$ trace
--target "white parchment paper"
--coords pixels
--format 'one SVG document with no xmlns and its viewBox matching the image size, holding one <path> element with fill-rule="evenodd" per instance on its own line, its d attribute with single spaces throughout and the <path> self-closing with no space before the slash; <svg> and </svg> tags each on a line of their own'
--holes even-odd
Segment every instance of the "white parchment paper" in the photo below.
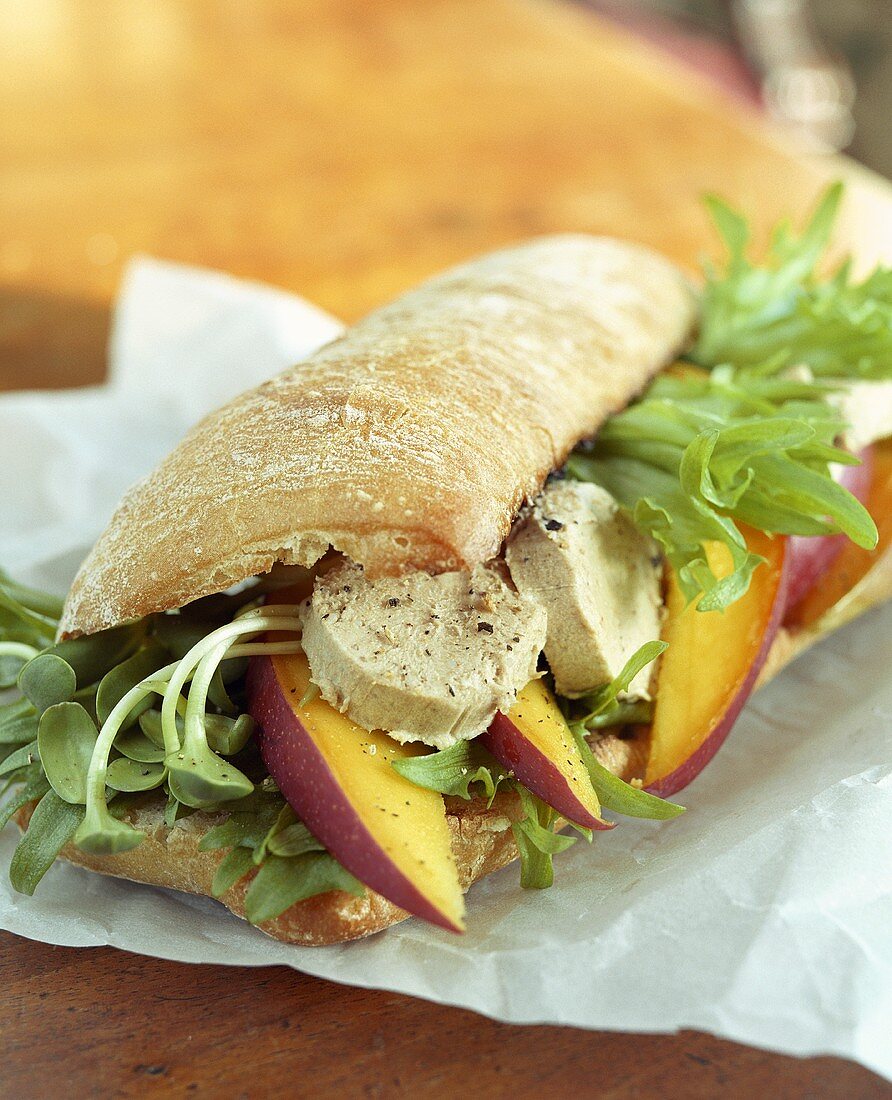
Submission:
<svg viewBox="0 0 892 1100">
<path fill-rule="evenodd" d="M 521 893 L 512 867 L 472 888 L 468 934 L 459 938 L 412 921 L 356 945 L 306 950 L 276 943 L 208 901 L 105 878 L 59 863 L 31 899 L 13 893 L 4 875 L 17 835 L 11 826 L 0 837 L 0 926 L 47 943 L 81 946 L 107 945 L 188 962 L 287 966 L 353 985 L 380 987 L 467 1007 L 502 1020 L 650 1031 L 690 1027 L 796 1054 L 834 1052 L 892 1076 L 892 606 L 873 612 L 803 658 L 751 701 L 721 754 L 683 794 L 690 812 L 668 825 L 629 821 L 558 858 L 556 888 L 543 893 Z M 142 259 L 131 265 L 116 312 L 108 386 L 77 391 L 7 395 L 0 400 L 0 562 L 22 579 L 63 591 L 126 486 L 151 467 L 201 414 L 301 357 L 339 332 L 340 324 L 298 298 L 216 274 Z"/>
</svg>

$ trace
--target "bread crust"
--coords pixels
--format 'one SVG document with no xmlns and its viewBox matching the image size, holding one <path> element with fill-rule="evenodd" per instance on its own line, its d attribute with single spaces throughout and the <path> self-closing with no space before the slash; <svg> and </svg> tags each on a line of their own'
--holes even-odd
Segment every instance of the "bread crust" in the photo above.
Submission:
<svg viewBox="0 0 892 1100">
<path fill-rule="evenodd" d="M 225 853 L 221 850 L 201 851 L 199 845 L 204 834 L 228 815 L 198 811 L 169 828 L 162 817 L 167 799 L 155 798 L 128 816 L 127 821 L 146 833 L 146 838 L 136 849 L 108 856 L 91 855 L 70 843 L 59 853 L 61 858 L 92 871 L 137 882 L 210 897 L 214 874 Z M 337 890 L 299 902 L 278 917 L 257 925 L 263 932 L 282 941 L 307 946 L 324 946 L 362 938 L 408 918 L 409 914 L 370 889 L 360 898 Z M 510 792 L 499 792 L 491 808 L 479 800 L 447 799 L 447 817 L 462 890 L 466 892 L 472 883 L 518 858 L 510 825 L 519 815 L 518 799 Z M 245 897 L 254 873 L 250 873 L 219 899 L 235 915 L 246 920 Z M 26 829 L 34 803 L 18 811 L 14 818 L 21 829 Z"/>
<path fill-rule="evenodd" d="M 224 852 L 199 850 L 199 843 L 206 830 L 223 820 L 225 815 L 197 812 L 169 829 L 163 822 L 164 799 L 158 799 L 134 815 L 131 822 L 148 833 L 145 842 L 131 851 L 107 857 L 92 856 L 68 844 L 60 856 L 90 870 L 153 885 L 209 896 L 214 874 Z M 276 919 L 259 925 L 262 931 L 282 941 L 309 946 L 324 946 L 369 936 L 407 918 L 409 914 L 369 889 L 363 899 L 335 891 L 296 904 Z M 481 800 L 446 799 L 447 815 L 461 885 L 465 891 L 476 881 L 514 861 L 518 855 L 510 825 L 519 815 L 518 801 L 512 793 L 500 792 L 489 810 Z M 887 551 L 855 589 L 813 626 L 805 629 L 780 629 L 758 681 L 760 687 L 803 652 L 849 620 L 892 597 L 892 551 Z M 643 742 L 609 737 L 593 745 L 601 763 L 611 771 L 626 778 L 642 770 Z M 251 878 L 245 878 L 219 899 L 235 915 L 245 918 L 245 897 Z M 32 806 L 16 815 L 20 827 L 26 827 Z"/>
<path fill-rule="evenodd" d="M 472 566 L 495 556 L 523 499 L 533 496 L 574 446 L 645 387 L 650 378 L 686 345 L 695 319 L 695 297 L 683 274 L 656 253 L 625 242 L 584 236 L 547 237 L 490 255 L 447 272 L 372 314 L 313 356 L 203 420 L 149 477 L 130 490 L 75 579 L 62 617 L 61 636 L 86 634 L 174 607 L 270 570 L 275 561 L 312 565 L 331 545 L 365 567 L 370 575 L 420 569 L 435 573 Z"/>
</svg>

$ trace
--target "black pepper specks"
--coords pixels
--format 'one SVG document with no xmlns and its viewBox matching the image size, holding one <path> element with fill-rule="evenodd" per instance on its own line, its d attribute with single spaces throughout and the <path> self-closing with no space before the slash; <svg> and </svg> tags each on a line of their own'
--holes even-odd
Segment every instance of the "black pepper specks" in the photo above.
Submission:
<svg viewBox="0 0 892 1100">
<path fill-rule="evenodd" d="M 478 633 L 483 633 L 492 634 L 494 630 L 493 624 L 484 621 L 480 621 L 477 627 Z"/>
<path fill-rule="evenodd" d="M 564 524 L 556 519 L 548 519 L 545 523 L 545 527 L 547 531 L 553 532 L 561 530 L 564 528 Z"/>
</svg>

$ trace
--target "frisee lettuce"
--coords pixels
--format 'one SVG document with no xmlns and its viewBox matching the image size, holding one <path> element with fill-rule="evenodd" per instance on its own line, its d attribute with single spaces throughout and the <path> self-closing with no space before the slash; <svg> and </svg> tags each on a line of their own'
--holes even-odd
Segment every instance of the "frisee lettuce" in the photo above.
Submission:
<svg viewBox="0 0 892 1100">
<path fill-rule="evenodd" d="M 690 356 L 700 369 L 685 367 L 657 378 L 641 399 L 607 421 L 594 441 L 576 450 L 566 465 L 569 476 L 602 484 L 633 516 L 638 526 L 658 541 L 685 594 L 701 611 L 722 610 L 744 595 L 762 558 L 748 550 L 741 523 L 772 534 L 814 536 L 841 532 L 865 549 L 876 546 L 877 528 L 866 509 L 832 478 L 831 464 L 858 461 L 833 444 L 846 426 L 826 398 L 848 378 L 892 378 L 892 271 L 880 269 L 859 285 L 851 282 L 847 266 L 822 283 L 814 273 L 838 209 L 840 188 L 830 188 L 805 231 L 797 238 L 785 224 L 776 231 L 767 260 L 759 267 L 745 258 L 750 233 L 744 220 L 715 198 L 709 205 L 730 257 L 725 270 L 707 269 L 699 338 Z M 723 542 L 732 557 L 730 573 L 717 577 L 706 559 L 704 543 Z M 804 378 L 786 368 L 802 364 L 811 369 Z"/>
<path fill-rule="evenodd" d="M 761 557 L 751 552 L 739 524 L 744 523 L 763 531 L 787 535 L 816 535 L 843 532 L 859 545 L 872 549 L 877 540 L 876 526 L 866 509 L 831 476 L 830 462 L 850 463 L 853 457 L 832 444 L 844 424 L 823 401 L 786 396 L 795 389 L 783 379 L 773 388 L 769 379 L 759 378 L 755 393 L 749 393 L 745 376 L 724 368 L 707 375 L 667 376 L 656 381 L 641 400 L 610 420 L 591 444 L 576 451 L 567 464 L 568 475 L 600 484 L 631 512 L 638 526 L 659 542 L 689 601 L 700 595 L 699 611 L 723 609 L 744 595 Z M 709 566 L 703 546 L 708 541 L 723 542 L 731 554 L 732 570 L 719 579 Z"/>
<path fill-rule="evenodd" d="M 722 270 L 706 264 L 699 337 L 691 355 L 693 361 L 709 368 L 722 364 L 761 369 L 768 363 L 773 372 L 791 364 L 807 364 L 816 375 L 834 378 L 889 378 L 892 373 L 892 269 L 879 267 L 860 283 L 852 280 L 850 263 L 843 263 L 830 278 L 821 279 L 816 271 L 828 244 L 844 192 L 839 182 L 826 191 L 804 231 L 797 236 L 786 221 L 775 229 L 765 260 L 756 266 L 746 256 L 751 231 L 745 218 L 717 197 L 710 196 L 706 203 L 729 255 Z"/>
</svg>

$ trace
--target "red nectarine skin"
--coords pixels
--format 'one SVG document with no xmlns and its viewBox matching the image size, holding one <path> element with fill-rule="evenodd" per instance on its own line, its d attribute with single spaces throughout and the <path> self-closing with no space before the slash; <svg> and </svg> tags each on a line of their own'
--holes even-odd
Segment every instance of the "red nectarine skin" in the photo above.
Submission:
<svg viewBox="0 0 892 1100">
<path fill-rule="evenodd" d="M 769 564 L 759 568 L 766 571 L 760 577 L 754 576 L 752 584 L 768 584 L 774 586 L 769 613 L 761 631 L 761 639 L 745 674 L 735 687 L 733 695 L 724 702 L 724 707 L 710 716 L 707 729 L 702 731 L 702 739 L 685 759 L 679 760 L 671 770 L 647 782 L 646 790 L 665 799 L 686 787 L 700 772 L 716 753 L 727 736 L 751 692 L 780 626 L 787 603 L 787 539 L 768 540 L 766 536 L 754 532 L 750 548 L 768 557 Z M 704 644 L 709 647 L 709 652 L 690 651 L 683 654 L 686 668 L 697 670 L 700 681 L 707 689 L 711 688 L 708 678 L 712 669 L 727 656 L 738 651 L 742 641 L 731 617 L 712 621 L 720 625 L 724 622 L 728 624 L 727 636 L 721 645 L 716 646 L 714 635 L 707 635 Z M 661 696 L 664 705 L 673 686 L 666 684 L 663 672 L 672 667 L 665 656 L 657 682 L 656 697 L 657 712 L 651 737 L 656 736 Z M 698 736 L 696 730 L 686 738 L 688 744 L 697 741 Z M 701 615 L 692 607 L 684 610 L 682 614 Z M 666 635 L 672 647 L 671 620 Z M 694 630 L 691 635 L 695 645 L 700 637 Z M 719 616 L 721 612 L 706 612 L 702 614 Z M 673 656 L 676 660 L 683 655 L 676 651 Z"/>
<path fill-rule="evenodd" d="M 787 613 L 786 622 L 793 628 L 810 628 L 858 586 L 870 571 L 889 553 L 892 546 L 892 438 L 875 443 L 872 447 L 872 477 L 865 505 L 877 524 L 879 540 L 875 550 L 867 550 L 848 541 L 821 578 L 821 584 L 810 591 Z"/>
<path fill-rule="evenodd" d="M 394 864 L 349 800 L 311 734 L 304 728 L 296 711 L 298 702 L 279 682 L 273 658 L 252 658 L 247 677 L 247 687 L 251 713 L 258 725 L 258 739 L 261 753 L 267 768 L 288 802 L 311 831 L 356 878 L 404 910 L 450 931 L 462 931 L 461 924 L 447 916 Z M 406 812 L 406 828 L 411 829 L 411 812 Z"/>
<path fill-rule="evenodd" d="M 792 612 L 803 598 L 813 589 L 838 557 L 849 541 L 845 534 L 817 536 L 818 537 L 792 536 L 788 539 L 788 574 L 787 611 Z M 870 492 L 873 470 L 873 448 L 867 447 L 857 455 L 861 460 L 861 466 L 843 466 L 837 480 L 863 504 L 867 502 Z"/>
<path fill-rule="evenodd" d="M 510 769 L 518 780 L 567 820 L 586 828 L 601 830 L 613 828 L 615 823 L 606 822 L 593 815 L 582 802 L 577 792 L 555 762 L 528 738 L 507 715 L 498 712 L 486 733 L 481 736 L 481 742 L 503 766 Z"/>
</svg>

